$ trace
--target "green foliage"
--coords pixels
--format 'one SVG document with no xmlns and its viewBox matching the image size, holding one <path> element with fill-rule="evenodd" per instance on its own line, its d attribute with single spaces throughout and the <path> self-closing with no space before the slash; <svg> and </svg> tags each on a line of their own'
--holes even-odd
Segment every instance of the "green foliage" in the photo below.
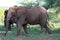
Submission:
<svg viewBox="0 0 60 40">
<path fill-rule="evenodd" d="M 56 0 L 54 4 L 54 6 L 57 6 L 55 7 L 60 6 L 60 0 Z"/>
<path fill-rule="evenodd" d="M 60 6 L 60 0 L 44 0 L 46 3 L 47 4 L 42 6 L 44 6 L 48 9 L 49 8 L 56 7 Z"/>
<path fill-rule="evenodd" d="M 36 6 L 43 5 L 43 3 L 41 3 L 45 1 L 41 0 L 27 0 L 29 1 L 25 0 L 24 0 L 20 2 L 20 0 L 18 2 L 18 4 L 21 4 L 25 6 L 31 7 L 32 6 Z"/>
<path fill-rule="evenodd" d="M 4 10 L 9 8 L 7 7 L 0 7 L 0 24 L 3 23 L 4 23 Z"/>
<path fill-rule="evenodd" d="M 20 0 L 18 2 L 18 3 L 23 5 L 26 6 L 37 6 L 41 5 L 44 6 L 47 10 L 49 8 L 56 7 L 60 6 L 60 0 L 34 0 L 36 1 L 32 0 L 24 0 L 20 2 Z M 42 3 L 45 2 L 44 4 Z M 44 5 L 42 5 L 42 4 L 43 4 Z"/>
<path fill-rule="evenodd" d="M 51 8 L 47 10 L 48 12 L 48 19 L 53 22 L 58 23 L 56 22 L 60 22 L 60 7 L 55 7 L 57 8 Z"/>
<path fill-rule="evenodd" d="M 4 19 L 4 8 L 0 8 L 0 23 L 2 23 Z"/>
<path fill-rule="evenodd" d="M 50 8 L 54 6 L 53 5 L 55 1 L 56 0 L 45 0 L 46 4 L 46 6 Z"/>
</svg>

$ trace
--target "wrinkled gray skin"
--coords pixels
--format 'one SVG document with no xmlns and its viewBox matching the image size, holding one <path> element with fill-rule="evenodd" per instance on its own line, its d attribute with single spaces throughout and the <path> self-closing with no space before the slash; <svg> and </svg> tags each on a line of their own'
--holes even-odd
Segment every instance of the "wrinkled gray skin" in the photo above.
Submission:
<svg viewBox="0 0 60 40">
<path fill-rule="evenodd" d="M 17 35 L 21 34 L 20 33 L 21 27 L 23 26 L 25 32 L 27 33 L 27 24 L 35 25 L 38 24 L 41 26 L 41 32 L 43 32 L 45 27 L 45 29 L 46 29 L 49 34 L 51 34 L 52 33 L 50 29 L 48 28 L 47 23 L 47 14 L 48 16 L 46 9 L 40 6 L 34 6 L 30 8 L 25 8 L 27 7 L 18 6 L 20 7 L 10 7 L 7 15 L 6 26 L 7 27 L 6 34 L 8 30 L 8 27 L 9 23 L 8 23 L 11 17 L 15 17 L 16 20 L 17 18 L 17 27 L 18 27 L 17 31 Z"/>
</svg>

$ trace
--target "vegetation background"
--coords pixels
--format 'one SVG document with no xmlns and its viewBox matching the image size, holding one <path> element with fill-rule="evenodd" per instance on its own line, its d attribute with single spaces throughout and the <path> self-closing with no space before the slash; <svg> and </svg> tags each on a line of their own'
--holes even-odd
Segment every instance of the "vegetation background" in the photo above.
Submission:
<svg viewBox="0 0 60 40">
<path fill-rule="evenodd" d="M 52 30 L 53 34 L 49 35 L 48 33 L 47 35 L 46 29 L 44 33 L 40 33 L 39 35 L 40 28 L 39 25 L 33 25 L 35 26 L 31 25 L 28 24 L 28 30 L 29 32 L 28 37 L 25 37 L 24 33 L 25 34 L 22 28 L 22 33 L 21 34 L 23 35 L 22 39 L 24 36 L 25 40 L 60 40 L 60 0 L 24 0 L 20 1 L 22 0 L 17 0 L 17 4 L 19 4 L 23 6 L 29 7 L 34 6 L 43 6 L 47 9 L 48 15 L 49 28 Z M 8 8 L 9 7 L 0 7 L 0 30 L 4 30 L 5 29 L 4 26 L 4 10 Z M 6 40 L 13 40 L 13 38 L 16 38 L 16 34 L 13 33 L 15 33 L 17 29 L 15 25 L 14 27 L 12 27 L 13 32 L 8 33 L 6 38 L 5 36 L 3 39 Z M 2 34 L 1 32 L 0 34 Z M 11 35 L 11 36 L 10 37 L 10 35 Z"/>
</svg>

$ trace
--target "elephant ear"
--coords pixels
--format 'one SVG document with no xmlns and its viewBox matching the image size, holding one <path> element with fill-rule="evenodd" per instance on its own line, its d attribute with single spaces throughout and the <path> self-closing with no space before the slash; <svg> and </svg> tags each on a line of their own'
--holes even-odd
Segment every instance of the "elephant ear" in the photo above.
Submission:
<svg viewBox="0 0 60 40">
<path fill-rule="evenodd" d="M 6 19 L 8 12 L 8 10 L 5 10 L 4 13 Z"/>
<path fill-rule="evenodd" d="M 8 11 L 9 10 L 5 10 L 4 13 L 4 15 L 7 15 Z"/>
</svg>

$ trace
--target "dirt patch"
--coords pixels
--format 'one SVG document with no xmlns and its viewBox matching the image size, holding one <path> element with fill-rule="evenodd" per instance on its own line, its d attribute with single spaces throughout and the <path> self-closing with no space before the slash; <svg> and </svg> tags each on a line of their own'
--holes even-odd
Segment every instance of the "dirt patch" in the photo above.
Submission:
<svg viewBox="0 0 60 40">
<path fill-rule="evenodd" d="M 42 38 L 39 40 L 60 40 L 60 37 L 47 37 L 46 38 Z"/>
<path fill-rule="evenodd" d="M 9 36 L 6 37 L 6 39 L 4 39 L 5 40 L 60 40 L 60 35 L 45 35 L 42 37 L 36 36 L 32 36 L 31 34 L 31 38 L 29 34 L 29 36 L 23 35 L 19 35 L 21 36 L 17 36 L 9 38 L 8 39 Z M 0 34 L 0 40 L 3 40 L 5 36 L 2 34 Z"/>
<path fill-rule="evenodd" d="M 0 34 L 0 40 L 3 40 L 4 35 L 2 34 Z"/>
<path fill-rule="evenodd" d="M 25 40 L 25 37 L 23 36 L 18 36 L 13 39 L 15 40 Z"/>
</svg>

